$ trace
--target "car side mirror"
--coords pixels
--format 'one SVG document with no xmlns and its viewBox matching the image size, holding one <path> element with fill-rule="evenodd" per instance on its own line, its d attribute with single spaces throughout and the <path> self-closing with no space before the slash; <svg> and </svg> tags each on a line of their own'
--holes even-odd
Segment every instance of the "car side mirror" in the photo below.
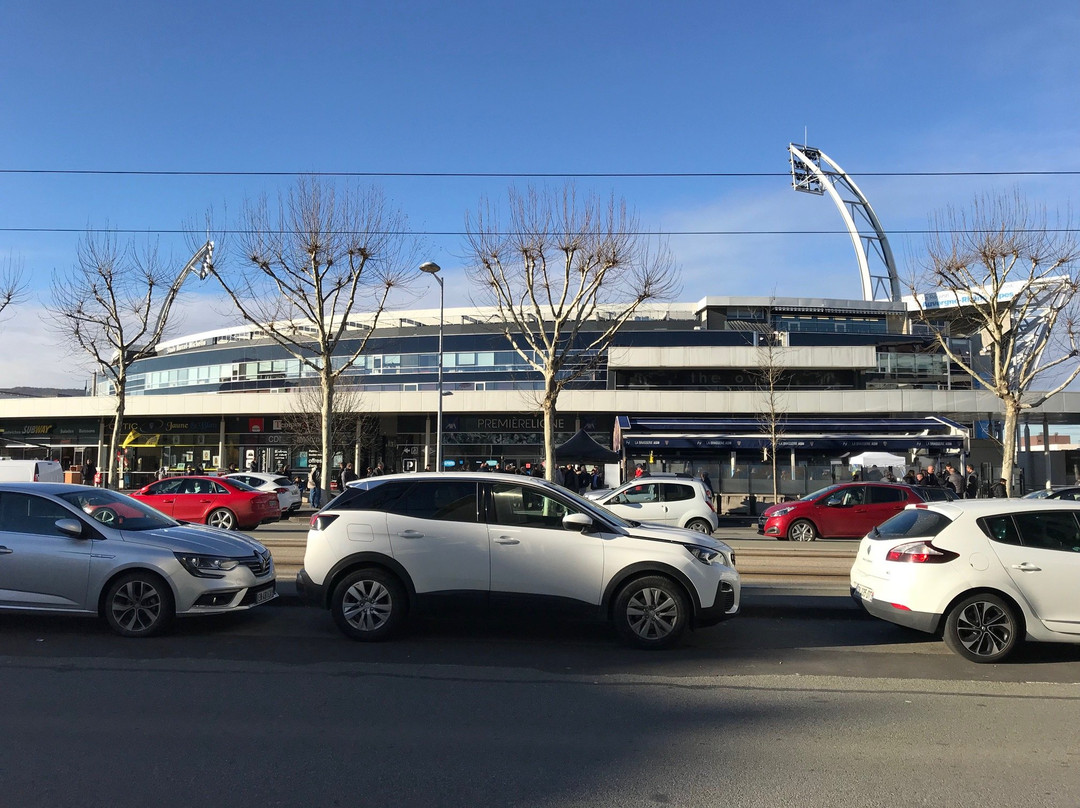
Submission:
<svg viewBox="0 0 1080 808">
<path fill-rule="evenodd" d="M 55 521 L 55 528 L 62 534 L 74 538 L 83 538 L 83 524 L 79 520 L 72 518 L 63 518 Z"/>
<path fill-rule="evenodd" d="M 580 532 L 583 532 L 591 528 L 594 524 L 592 519 L 589 515 L 582 513 L 570 513 L 562 518 L 562 524 L 564 529 Z"/>
<path fill-rule="evenodd" d="M 826 507 L 837 507 L 841 506 L 842 502 L 841 498 L 837 497 L 829 497 L 825 503 Z"/>
</svg>

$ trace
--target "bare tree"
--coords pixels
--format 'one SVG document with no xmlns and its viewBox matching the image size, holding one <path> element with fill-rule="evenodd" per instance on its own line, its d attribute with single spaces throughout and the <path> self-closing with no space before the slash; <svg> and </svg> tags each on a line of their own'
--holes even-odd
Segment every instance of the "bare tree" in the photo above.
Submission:
<svg viewBox="0 0 1080 808">
<path fill-rule="evenodd" d="M 359 448 L 371 448 L 380 432 L 378 417 L 364 413 L 363 396 L 358 390 L 336 389 L 333 399 L 334 411 L 331 420 L 330 439 L 333 452 L 355 445 Z M 289 410 L 283 413 L 282 430 L 290 439 L 294 450 L 320 450 L 322 437 L 321 392 L 319 385 L 312 383 L 300 386 L 290 397 Z M 323 468 L 328 468 L 333 456 L 322 461 Z"/>
<path fill-rule="evenodd" d="M 1080 373 L 1075 300 L 1080 287 L 1076 264 L 1080 254 L 1075 233 L 1069 226 L 1048 229 L 1045 211 L 1031 209 L 1019 193 L 979 196 L 968 213 L 950 208 L 932 217 L 925 264 L 920 282 L 922 294 L 914 294 L 921 318 L 928 324 L 949 360 L 960 367 L 976 384 L 998 396 L 1004 410 L 1002 475 L 1011 489 L 1017 423 L 1021 412 L 1038 406 L 1070 384 Z M 983 355 L 968 356 L 954 347 L 950 337 L 980 334 Z M 1036 383 L 1047 384 L 1049 389 L 1033 390 Z"/>
<path fill-rule="evenodd" d="M 781 335 L 774 333 L 771 328 L 771 309 L 766 311 L 765 321 L 768 327 L 763 331 L 757 333 L 757 365 L 753 372 L 760 395 L 761 407 L 757 417 L 768 442 L 768 451 L 771 464 L 773 502 L 779 502 L 778 446 L 783 435 L 787 417 L 784 383 L 785 379 L 784 348 Z"/>
<path fill-rule="evenodd" d="M 246 208 L 247 223 L 241 238 L 244 265 L 231 272 L 214 272 L 241 316 L 300 362 L 302 374 L 318 378 L 321 447 L 324 473 L 332 458 L 335 386 L 362 356 L 393 292 L 418 276 L 415 243 L 406 235 L 404 215 L 390 208 L 378 188 L 338 190 L 311 177 L 302 177 L 272 212 L 265 199 Z"/>
<path fill-rule="evenodd" d="M 17 259 L 10 254 L 0 269 L 0 317 L 12 306 L 24 301 L 27 287 L 21 259 Z"/>
<path fill-rule="evenodd" d="M 155 247 L 149 246 L 139 252 L 132 243 L 121 247 L 113 234 L 87 234 L 79 243 L 76 265 L 67 273 L 54 273 L 51 285 L 51 304 L 45 307 L 54 317 L 52 328 L 73 351 L 87 354 L 111 387 L 116 400 L 114 424 L 109 440 L 108 487 L 118 487 L 117 454 L 125 411 L 129 367 L 160 340 L 167 323 L 167 306 L 175 295 L 175 288 L 170 288 Z"/>
<path fill-rule="evenodd" d="M 554 480 L 554 418 L 559 394 L 568 384 L 587 374 L 624 325 L 646 301 L 664 300 L 677 292 L 677 268 L 667 246 L 640 234 L 637 221 L 621 200 L 592 197 L 580 201 L 571 185 L 558 192 L 509 191 L 507 228 L 501 228 L 491 203 L 483 204 L 475 220 L 466 219 L 469 271 L 480 305 L 493 305 L 499 312 L 505 337 L 517 354 L 544 379 L 540 405 L 544 416 L 545 469 L 548 480 Z"/>
</svg>

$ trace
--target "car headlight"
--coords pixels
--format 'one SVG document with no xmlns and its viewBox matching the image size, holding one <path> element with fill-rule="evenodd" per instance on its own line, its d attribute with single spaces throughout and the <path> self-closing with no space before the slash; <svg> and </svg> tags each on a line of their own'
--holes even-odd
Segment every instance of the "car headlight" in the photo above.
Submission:
<svg viewBox="0 0 1080 808">
<path fill-rule="evenodd" d="M 689 552 L 698 560 L 703 564 L 710 565 L 716 560 L 718 556 L 723 560 L 722 555 L 719 550 L 695 545 L 684 545 Z"/>
<path fill-rule="evenodd" d="M 768 518 L 776 517 L 785 515 L 791 512 L 796 509 L 793 507 L 785 507 L 769 513 Z"/>
<path fill-rule="evenodd" d="M 239 561 L 235 558 L 175 553 L 175 556 L 188 572 L 197 577 L 208 578 L 224 578 L 223 573 L 234 569 L 239 565 Z"/>
</svg>

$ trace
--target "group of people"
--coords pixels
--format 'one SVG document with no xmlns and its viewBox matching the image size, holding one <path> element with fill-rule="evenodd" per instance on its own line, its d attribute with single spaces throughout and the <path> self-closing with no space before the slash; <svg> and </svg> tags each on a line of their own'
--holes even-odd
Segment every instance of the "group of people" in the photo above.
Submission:
<svg viewBox="0 0 1080 808">
<path fill-rule="evenodd" d="M 929 464 L 923 469 L 909 469 L 903 477 L 903 482 L 913 485 L 931 487 L 941 487 L 951 490 L 957 497 L 972 499 L 979 497 L 979 477 L 972 464 L 966 464 L 966 474 L 962 474 L 951 462 L 947 462 L 941 475 L 936 472 L 934 464 Z M 991 496 L 1005 496 L 1004 492 L 999 495 L 996 484 L 991 490 Z"/>
<path fill-rule="evenodd" d="M 557 467 L 555 474 L 555 482 L 567 489 L 576 493 L 581 494 L 590 489 L 597 490 L 605 487 L 603 475 L 598 466 L 593 466 L 591 473 L 582 465 L 565 464 Z"/>
</svg>

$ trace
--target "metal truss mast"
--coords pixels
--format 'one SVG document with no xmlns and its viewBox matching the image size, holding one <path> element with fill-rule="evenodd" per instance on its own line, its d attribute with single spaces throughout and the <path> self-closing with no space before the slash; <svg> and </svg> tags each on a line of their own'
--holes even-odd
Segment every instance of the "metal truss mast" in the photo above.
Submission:
<svg viewBox="0 0 1080 808">
<path fill-rule="evenodd" d="M 826 155 L 818 149 L 803 145 L 789 144 L 792 185 L 795 190 L 820 195 L 827 193 L 831 197 L 843 219 L 855 250 L 860 272 L 864 300 L 901 300 L 900 287 L 894 258 L 887 238 L 876 215 L 865 197 L 848 175 Z"/>
</svg>

